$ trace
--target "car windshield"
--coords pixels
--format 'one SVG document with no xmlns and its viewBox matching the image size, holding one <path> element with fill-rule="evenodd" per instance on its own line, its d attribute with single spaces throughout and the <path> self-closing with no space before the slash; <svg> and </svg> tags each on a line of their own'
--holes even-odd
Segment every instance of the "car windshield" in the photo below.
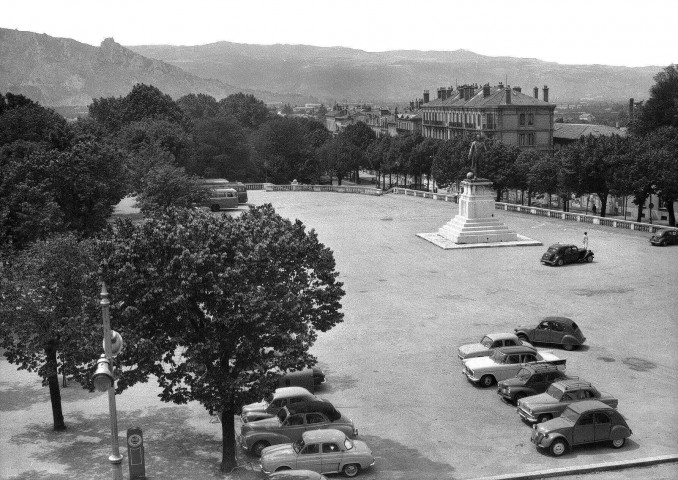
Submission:
<svg viewBox="0 0 678 480">
<path fill-rule="evenodd" d="M 559 401 L 561 399 L 564 392 L 561 390 L 556 386 L 552 384 L 547 390 L 546 393 L 551 396 L 555 399 Z"/>
<path fill-rule="evenodd" d="M 519 379 L 523 381 L 527 381 L 531 376 L 531 372 L 529 369 L 523 368 L 518 372 L 519 373 L 515 376 Z"/>
<path fill-rule="evenodd" d="M 346 436 L 344 443 L 346 450 L 350 450 L 352 449 L 354 445 L 352 441 L 352 440 L 347 437 Z"/>
<path fill-rule="evenodd" d="M 575 423 L 579 417 L 579 416 L 575 411 L 568 407 L 568 408 L 565 409 L 561 415 L 561 418 L 563 418 L 572 422 Z"/>
<path fill-rule="evenodd" d="M 283 408 L 277 412 L 277 417 L 280 421 L 282 423 L 284 422 L 288 415 L 287 409 Z"/>
<path fill-rule="evenodd" d="M 497 363 L 504 363 L 506 356 L 507 355 L 498 350 L 495 350 L 491 358 Z"/>
<path fill-rule="evenodd" d="M 303 439 L 300 439 L 298 440 L 292 444 L 293 448 L 293 449 L 297 454 L 302 450 L 305 445 Z"/>
<path fill-rule="evenodd" d="M 547 251 L 549 253 L 556 253 L 558 251 L 558 247 L 549 247 Z"/>
<path fill-rule="evenodd" d="M 493 341 L 490 337 L 486 336 L 485 336 L 481 339 L 480 344 L 483 346 L 487 348 L 490 348 L 492 345 Z"/>
</svg>

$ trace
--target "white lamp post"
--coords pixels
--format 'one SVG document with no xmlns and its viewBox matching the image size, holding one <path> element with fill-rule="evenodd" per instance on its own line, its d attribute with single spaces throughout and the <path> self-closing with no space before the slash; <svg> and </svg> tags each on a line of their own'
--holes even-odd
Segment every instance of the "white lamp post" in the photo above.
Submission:
<svg viewBox="0 0 678 480">
<path fill-rule="evenodd" d="M 93 376 L 93 383 L 98 391 L 108 391 L 110 417 L 112 442 L 112 453 L 109 457 L 109 461 L 111 462 L 114 480 L 123 480 L 122 469 L 122 455 L 120 454 L 119 447 L 114 379 L 112 367 L 112 358 L 119 353 L 122 347 L 122 339 L 117 332 L 112 332 L 110 326 L 110 303 L 104 282 L 102 286 L 100 303 L 102 311 L 104 338 L 104 353 L 98 361 L 97 369 Z"/>
</svg>

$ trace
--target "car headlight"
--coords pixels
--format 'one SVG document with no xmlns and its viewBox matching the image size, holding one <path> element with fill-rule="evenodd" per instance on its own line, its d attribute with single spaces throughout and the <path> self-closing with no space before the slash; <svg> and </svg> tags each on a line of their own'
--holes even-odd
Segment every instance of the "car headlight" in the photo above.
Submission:
<svg viewBox="0 0 678 480">
<path fill-rule="evenodd" d="M 509 394 L 511 393 L 511 390 L 509 386 L 507 389 L 506 387 L 506 393 Z"/>
</svg>

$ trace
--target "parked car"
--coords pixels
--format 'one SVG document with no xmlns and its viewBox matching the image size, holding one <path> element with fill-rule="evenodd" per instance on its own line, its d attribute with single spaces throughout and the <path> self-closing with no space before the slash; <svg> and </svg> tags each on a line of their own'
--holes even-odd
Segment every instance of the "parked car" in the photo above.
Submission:
<svg viewBox="0 0 678 480">
<path fill-rule="evenodd" d="M 462 360 L 477 357 L 491 355 L 495 348 L 498 348 L 508 346 L 532 346 L 529 342 L 521 340 L 513 333 L 491 333 L 482 337 L 479 343 L 469 344 L 458 347 L 458 357 Z"/>
<path fill-rule="evenodd" d="M 260 455 L 264 448 L 271 445 L 294 442 L 300 439 L 304 431 L 329 428 L 339 430 L 349 437 L 356 437 L 358 432 L 351 420 L 343 415 L 327 402 L 317 401 L 310 401 L 284 407 L 273 417 L 249 422 L 242 425 L 240 434 L 237 438 L 242 448 L 256 455 Z"/>
<path fill-rule="evenodd" d="M 550 385 L 554 382 L 568 378 L 565 372 L 565 365 L 558 365 L 543 363 L 541 364 L 534 364 L 523 367 L 516 376 L 499 382 L 497 392 L 503 399 L 511 403 L 516 404 L 520 399 L 545 392 Z"/>
<path fill-rule="evenodd" d="M 242 407 L 241 418 L 242 422 L 245 423 L 275 416 L 282 407 L 305 401 L 327 401 L 321 399 L 302 387 L 283 387 L 275 390 L 269 402 L 265 399 L 259 402 L 249 404 Z"/>
<path fill-rule="evenodd" d="M 330 429 L 306 431 L 293 443 L 271 446 L 264 449 L 261 455 L 261 467 L 264 474 L 289 469 L 302 468 L 321 473 L 337 473 L 342 472 L 348 477 L 355 477 L 359 472 L 372 466 L 375 462 L 372 452 L 365 442 L 349 438 L 344 432 L 331 428 Z"/>
<path fill-rule="evenodd" d="M 294 470 L 284 469 L 277 472 L 272 473 L 266 476 L 266 480 L 327 480 L 327 477 L 317 472 L 310 470 Z"/>
<path fill-rule="evenodd" d="M 663 230 L 658 232 L 650 238 L 650 242 L 652 245 L 659 246 L 673 245 L 678 244 L 678 230 Z"/>
<path fill-rule="evenodd" d="M 594 255 L 591 250 L 584 249 L 571 244 L 555 244 L 550 246 L 546 252 L 542 256 L 540 261 L 544 264 L 548 264 L 554 266 L 561 266 L 568 263 L 589 262 L 593 262 Z"/>
<path fill-rule="evenodd" d="M 535 343 L 545 343 L 562 345 L 564 349 L 569 351 L 579 346 L 583 345 L 586 339 L 576 323 L 571 319 L 564 317 L 546 317 L 535 327 L 519 327 L 515 329 L 516 334 L 521 340 L 528 341 Z"/>
<path fill-rule="evenodd" d="M 281 376 L 278 382 L 278 386 L 281 387 L 297 386 L 305 388 L 313 393 L 317 387 L 325 383 L 326 377 L 322 369 L 314 366 L 314 367 L 301 370 L 289 372 Z"/>
<path fill-rule="evenodd" d="M 632 432 L 622 415 L 615 409 L 597 400 L 589 400 L 574 403 L 567 407 L 560 417 L 534 426 L 532 432 L 531 440 L 538 448 L 547 449 L 555 456 L 561 456 L 570 448 L 582 444 L 602 442 L 611 442 L 612 448 L 621 448 Z"/>
<path fill-rule="evenodd" d="M 523 420 L 530 423 L 540 423 L 558 417 L 570 405 L 577 402 L 594 399 L 614 408 L 618 406 L 618 400 L 609 393 L 599 391 L 591 383 L 576 379 L 565 379 L 552 383 L 544 393 L 524 398 L 518 401 L 517 411 Z"/>
<path fill-rule="evenodd" d="M 549 352 L 538 352 L 534 347 L 520 346 L 513 347 L 504 347 L 495 349 L 491 356 L 483 357 L 471 358 L 463 362 L 464 366 L 462 372 L 471 381 L 478 384 L 483 387 L 488 387 L 495 383 L 515 376 L 525 365 L 540 362 L 547 362 L 565 365 L 565 359 L 560 359 Z"/>
</svg>

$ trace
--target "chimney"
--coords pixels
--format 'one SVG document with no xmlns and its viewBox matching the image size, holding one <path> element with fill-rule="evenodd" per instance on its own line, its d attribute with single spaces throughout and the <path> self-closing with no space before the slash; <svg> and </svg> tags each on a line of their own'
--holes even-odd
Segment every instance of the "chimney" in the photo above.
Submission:
<svg viewBox="0 0 678 480">
<path fill-rule="evenodd" d="M 503 88 L 503 83 L 501 82 L 500 81 L 498 87 L 501 88 Z"/>
<path fill-rule="evenodd" d="M 518 87 L 513 87 L 513 90 L 519 93 L 521 93 L 521 87 L 517 86 Z"/>
<path fill-rule="evenodd" d="M 538 99 L 538 89 L 539 91 L 538 87 L 535 86 L 533 89 L 533 94 L 535 99 Z"/>
<path fill-rule="evenodd" d="M 512 103 L 511 100 L 511 90 L 510 86 L 507 85 L 505 89 L 505 93 L 506 99 L 505 97 L 506 102 L 505 102 L 507 105 Z"/>
<path fill-rule="evenodd" d="M 423 95 L 423 103 L 429 103 L 429 90 L 424 90 Z"/>
<path fill-rule="evenodd" d="M 413 110 L 414 108 L 414 101 L 410 101 L 409 104 L 410 102 L 410 110 Z"/>
<path fill-rule="evenodd" d="M 635 99 L 631 98 L 629 100 L 629 122 L 632 122 L 634 119 L 634 100 Z"/>
<path fill-rule="evenodd" d="M 451 86 L 447 88 L 446 95 L 447 98 L 451 98 L 453 96 L 454 92 L 454 88 Z"/>
<path fill-rule="evenodd" d="M 545 85 L 544 84 L 543 91 L 543 100 L 544 102 L 548 102 L 549 101 L 548 96 L 548 90 L 549 90 L 547 86 Z"/>
<path fill-rule="evenodd" d="M 488 83 L 483 86 L 483 97 L 489 97 L 491 93 L 491 89 L 489 83 Z"/>
<path fill-rule="evenodd" d="M 443 87 L 439 87 L 437 90 L 437 98 L 440 99 L 444 100 L 443 95 L 444 97 L 445 90 Z"/>
</svg>

